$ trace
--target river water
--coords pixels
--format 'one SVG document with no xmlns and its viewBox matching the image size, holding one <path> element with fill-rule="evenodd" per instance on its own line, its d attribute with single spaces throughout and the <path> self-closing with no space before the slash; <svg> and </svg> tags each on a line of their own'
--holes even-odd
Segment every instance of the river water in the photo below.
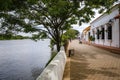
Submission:
<svg viewBox="0 0 120 80">
<path fill-rule="evenodd" d="M 47 39 L 43 41 L 34 42 L 36 41 L 28 40 L 10 40 L 0 41 L 0 80 L 35 80 L 44 68 L 46 64 L 50 58 L 50 49 L 48 45 L 49 45 L 49 40 Z"/>
</svg>

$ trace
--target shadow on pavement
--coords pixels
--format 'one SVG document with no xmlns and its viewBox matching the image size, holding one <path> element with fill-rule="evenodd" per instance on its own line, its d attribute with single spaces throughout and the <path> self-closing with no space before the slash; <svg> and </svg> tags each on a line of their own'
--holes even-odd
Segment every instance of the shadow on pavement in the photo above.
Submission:
<svg viewBox="0 0 120 80">
<path fill-rule="evenodd" d="M 120 74 L 118 74 L 114 72 L 112 72 L 112 70 L 116 70 L 118 69 L 113 67 L 109 68 L 106 68 L 102 67 L 98 69 L 95 68 L 94 70 L 94 67 L 92 68 L 89 67 L 89 64 L 86 58 L 86 56 L 90 56 L 92 58 L 97 59 L 93 56 L 95 55 L 83 54 L 84 53 L 80 54 L 79 51 L 75 51 L 75 55 L 73 56 L 71 56 L 70 69 L 70 80 L 83 80 L 87 79 L 88 80 L 88 76 L 91 75 L 93 75 L 95 77 L 94 75 L 96 74 L 99 75 L 99 74 L 104 76 L 111 77 L 119 77 L 120 75 Z M 91 78 L 90 80 L 92 80 Z"/>
</svg>

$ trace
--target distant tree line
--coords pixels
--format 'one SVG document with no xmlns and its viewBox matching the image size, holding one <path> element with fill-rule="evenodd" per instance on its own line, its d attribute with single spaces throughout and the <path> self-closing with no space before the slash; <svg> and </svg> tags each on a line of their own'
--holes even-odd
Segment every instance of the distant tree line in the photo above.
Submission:
<svg viewBox="0 0 120 80">
<path fill-rule="evenodd" d="M 7 34 L 0 34 L 0 40 L 10 40 L 23 39 L 30 39 L 30 37 L 26 36 L 17 35 Z"/>
</svg>

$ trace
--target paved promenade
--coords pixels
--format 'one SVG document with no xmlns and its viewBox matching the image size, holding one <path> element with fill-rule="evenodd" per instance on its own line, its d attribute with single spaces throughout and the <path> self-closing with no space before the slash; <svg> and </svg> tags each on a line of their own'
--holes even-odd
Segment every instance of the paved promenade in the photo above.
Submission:
<svg viewBox="0 0 120 80">
<path fill-rule="evenodd" d="M 95 47 L 84 44 L 79 44 L 78 40 L 75 40 L 70 43 L 69 48 L 74 48 L 75 52 L 75 55 L 70 57 L 70 60 L 69 59 L 68 57 L 68 61 L 69 61 L 71 62 L 69 63 L 67 61 L 67 72 L 65 69 L 65 73 L 64 78 L 66 77 L 66 75 L 70 78 L 65 79 L 62 80 L 120 80 L 120 55 L 112 53 L 108 51 Z M 70 65 L 69 67 L 68 64 Z M 67 74 L 68 72 L 68 76 Z"/>
</svg>

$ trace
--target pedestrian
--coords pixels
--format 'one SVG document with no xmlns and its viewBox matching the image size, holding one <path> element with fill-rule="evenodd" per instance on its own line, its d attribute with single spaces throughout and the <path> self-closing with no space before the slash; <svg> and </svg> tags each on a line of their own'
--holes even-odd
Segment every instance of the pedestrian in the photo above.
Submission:
<svg viewBox="0 0 120 80">
<path fill-rule="evenodd" d="M 79 36 L 79 43 L 82 44 L 81 38 Z"/>
</svg>

